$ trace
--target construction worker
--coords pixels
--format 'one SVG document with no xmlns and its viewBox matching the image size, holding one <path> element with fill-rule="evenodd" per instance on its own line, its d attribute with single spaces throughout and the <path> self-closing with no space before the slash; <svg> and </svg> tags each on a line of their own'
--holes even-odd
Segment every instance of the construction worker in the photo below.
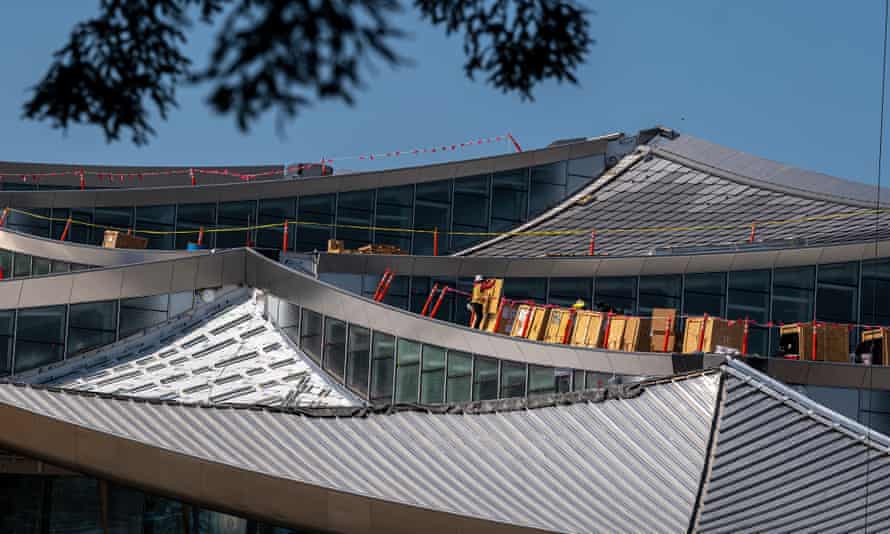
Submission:
<svg viewBox="0 0 890 534">
<path fill-rule="evenodd" d="M 576 311 L 584 309 L 584 308 L 586 304 L 584 300 L 579 298 L 571 307 Z"/>
<path fill-rule="evenodd" d="M 487 303 L 488 299 L 486 291 L 494 285 L 494 280 L 486 280 L 480 275 L 476 275 L 474 279 L 472 295 L 467 307 L 472 314 L 472 321 L 471 328 L 477 329 L 481 323 L 483 318 L 483 312 Z"/>
</svg>

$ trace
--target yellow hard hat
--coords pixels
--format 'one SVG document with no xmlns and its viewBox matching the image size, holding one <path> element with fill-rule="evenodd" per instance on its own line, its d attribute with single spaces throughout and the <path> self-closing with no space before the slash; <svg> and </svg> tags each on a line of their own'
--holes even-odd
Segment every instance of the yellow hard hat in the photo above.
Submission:
<svg viewBox="0 0 890 534">
<path fill-rule="evenodd" d="M 572 306 L 572 307 L 577 309 L 584 308 L 586 304 L 584 300 L 579 298 Z"/>
</svg>

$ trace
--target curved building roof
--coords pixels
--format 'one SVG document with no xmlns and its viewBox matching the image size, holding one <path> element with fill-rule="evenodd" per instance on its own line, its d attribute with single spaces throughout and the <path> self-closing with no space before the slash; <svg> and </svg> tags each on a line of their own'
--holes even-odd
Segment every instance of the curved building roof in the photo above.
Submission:
<svg viewBox="0 0 890 534">
<path fill-rule="evenodd" d="M 890 438 L 865 429 L 738 362 L 730 361 L 720 371 L 646 383 L 639 387 L 591 391 L 534 400 L 458 407 L 313 412 L 177 404 L 9 384 L 0 385 L 0 424 L 20 431 L 0 434 L 1 446 L 71 469 L 293 527 L 369 532 L 380 531 L 409 532 L 421 524 L 430 531 L 527 529 L 568 532 L 615 531 L 683 531 L 710 532 L 788 530 L 880 529 L 885 526 L 887 506 L 880 497 L 890 489 L 890 478 L 883 476 Z"/>
<path fill-rule="evenodd" d="M 555 256 L 586 256 L 590 254 L 591 233 L 595 231 L 594 254 L 616 256 L 665 255 L 726 250 L 761 249 L 767 247 L 791 248 L 886 239 L 890 234 L 885 223 L 877 224 L 875 213 L 875 188 L 779 164 L 681 134 L 661 135 L 639 148 L 570 199 L 513 231 L 463 251 L 457 255 L 522 257 Z M 752 223 L 755 227 L 753 242 L 749 243 Z"/>
</svg>

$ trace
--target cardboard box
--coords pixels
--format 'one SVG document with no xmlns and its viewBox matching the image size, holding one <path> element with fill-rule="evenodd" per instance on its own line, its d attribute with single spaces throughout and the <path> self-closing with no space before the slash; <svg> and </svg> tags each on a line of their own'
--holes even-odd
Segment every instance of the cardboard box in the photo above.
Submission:
<svg viewBox="0 0 890 534">
<path fill-rule="evenodd" d="M 147 238 L 127 234 L 123 232 L 112 230 L 107 230 L 104 232 L 103 245 L 104 248 L 135 249 L 143 249 L 147 248 L 148 242 Z"/>
<path fill-rule="evenodd" d="M 613 316 L 610 321 L 609 329 L 609 337 L 607 341 L 607 349 L 629 352 L 646 352 L 650 351 L 651 341 L 649 334 L 651 329 L 651 319 L 647 318 L 624 316 Z"/>
<path fill-rule="evenodd" d="M 669 308 L 654 308 L 652 312 L 651 333 L 650 332 L 651 344 L 650 350 L 653 352 L 673 352 L 676 348 L 677 341 L 676 334 L 677 310 Z M 667 335 L 667 343 L 664 342 Z"/>
<path fill-rule="evenodd" d="M 711 317 L 691 317 L 687 318 L 684 332 L 682 352 L 687 353 L 703 352 L 707 353 L 741 351 L 744 337 L 745 325 L 743 321 L 728 321 L 723 319 Z"/>
<path fill-rule="evenodd" d="M 396 246 L 387 244 L 368 244 L 359 247 L 355 252 L 362 254 L 379 254 L 402 255 L 406 254 L 406 252 Z M 342 240 L 341 242 L 340 241 L 342 247 Z"/>
<path fill-rule="evenodd" d="M 336 254 L 340 254 L 345 252 L 344 241 L 342 240 L 328 239 L 327 252 L 329 253 Z"/>
<path fill-rule="evenodd" d="M 575 313 L 572 310 L 563 308 L 551 308 L 549 316 L 547 326 L 545 330 L 544 341 L 550 343 L 557 343 L 561 344 L 567 342 L 569 339 Z"/>
<path fill-rule="evenodd" d="M 521 304 L 516 309 L 510 331 L 510 335 L 514 337 L 522 337 L 527 323 L 530 326 L 532 306 L 528 304 Z"/>
<path fill-rule="evenodd" d="M 813 323 L 797 323 L 780 327 L 780 346 L 788 344 L 797 348 L 798 359 L 806 360 L 827 361 L 849 363 L 849 331 L 845 325 L 819 324 L 816 328 L 816 349 L 814 355 L 812 346 L 813 340 Z M 794 354 L 791 350 L 788 355 Z"/>
<path fill-rule="evenodd" d="M 531 312 L 531 317 L 530 326 L 525 337 L 530 340 L 540 341 L 543 340 L 551 311 L 551 308 L 546 306 L 533 306 Z"/>
<path fill-rule="evenodd" d="M 575 346 L 598 347 L 602 347 L 602 332 L 605 321 L 606 314 L 602 312 L 580 310 L 576 312 L 570 344 Z"/>
</svg>

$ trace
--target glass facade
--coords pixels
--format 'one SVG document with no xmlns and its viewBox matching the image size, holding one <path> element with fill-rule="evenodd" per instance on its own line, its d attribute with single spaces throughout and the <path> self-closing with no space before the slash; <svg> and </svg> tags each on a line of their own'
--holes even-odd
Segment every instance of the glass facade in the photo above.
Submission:
<svg viewBox="0 0 890 534">
<path fill-rule="evenodd" d="M 33 256 L 19 252 L 15 252 L 7 250 L 0 250 L 0 279 L 21 278 L 82 270 L 92 268 L 84 265 L 52 260 Z"/>
<path fill-rule="evenodd" d="M 529 168 L 417 184 L 317 195 L 231 202 L 131 207 L 27 209 L 34 214 L 117 228 L 166 232 L 195 232 L 168 235 L 146 234 L 151 249 L 186 248 L 189 242 L 197 242 L 197 230 L 228 229 L 232 231 L 205 233 L 203 245 L 220 248 L 239 247 L 249 243 L 261 249 L 280 250 L 284 230 L 275 226 L 248 232 L 242 227 L 297 221 L 289 230 L 288 249 L 300 251 L 326 250 L 328 238 L 342 239 L 349 249 L 373 242 L 394 245 L 409 253 L 421 255 L 434 253 L 432 230 L 437 229 L 439 254 L 454 252 L 486 239 L 485 235 L 455 235 L 451 232 L 500 232 L 519 225 L 561 201 L 600 174 L 605 169 L 605 155 L 588 157 Z M 52 222 L 12 212 L 7 219 L 7 226 L 17 231 L 59 239 L 65 224 L 62 220 Z M 67 239 L 73 242 L 100 245 L 105 230 L 74 224 Z M 402 232 L 398 229 L 428 231 L 422 233 Z"/>
<path fill-rule="evenodd" d="M 0 311 L 0 376 L 32 370 L 108 344 L 168 320 L 192 308 L 194 297 L 192 292 L 184 292 L 116 301 L 104 301 Z"/>
<path fill-rule="evenodd" d="M 772 355 L 778 343 L 778 327 L 767 328 L 767 324 L 819 321 L 840 323 L 890 326 L 890 259 L 864 261 L 801 267 L 670 275 L 587 278 L 580 277 L 524 278 L 506 278 L 504 284 L 504 295 L 513 300 L 569 306 L 580 298 L 586 302 L 588 309 L 612 310 L 619 314 L 650 315 L 653 308 L 674 308 L 686 316 L 710 315 L 733 320 L 748 319 L 757 323 L 749 327 L 748 347 L 751 354 Z M 469 278 L 428 277 L 398 277 L 397 292 L 385 302 L 418 313 L 422 310 L 434 283 L 469 291 L 473 281 Z M 360 286 L 365 297 L 372 295 L 380 277 L 369 275 L 324 273 L 321 278 L 351 291 Z M 448 294 L 434 318 L 464 325 L 468 323 L 465 298 Z M 854 330 L 851 340 L 851 349 L 858 338 L 860 330 Z"/>
<path fill-rule="evenodd" d="M 299 532 L 254 520 L 205 509 L 199 506 L 150 494 L 131 488 L 87 477 L 11 474 L 2 474 L 0 478 L 0 532 L 13 534 L 20 533 L 80 534 L 95 533 L 124 534 L 134 533 L 147 534 L 177 534 L 187 532 L 193 534 L 289 534 Z"/>
</svg>

